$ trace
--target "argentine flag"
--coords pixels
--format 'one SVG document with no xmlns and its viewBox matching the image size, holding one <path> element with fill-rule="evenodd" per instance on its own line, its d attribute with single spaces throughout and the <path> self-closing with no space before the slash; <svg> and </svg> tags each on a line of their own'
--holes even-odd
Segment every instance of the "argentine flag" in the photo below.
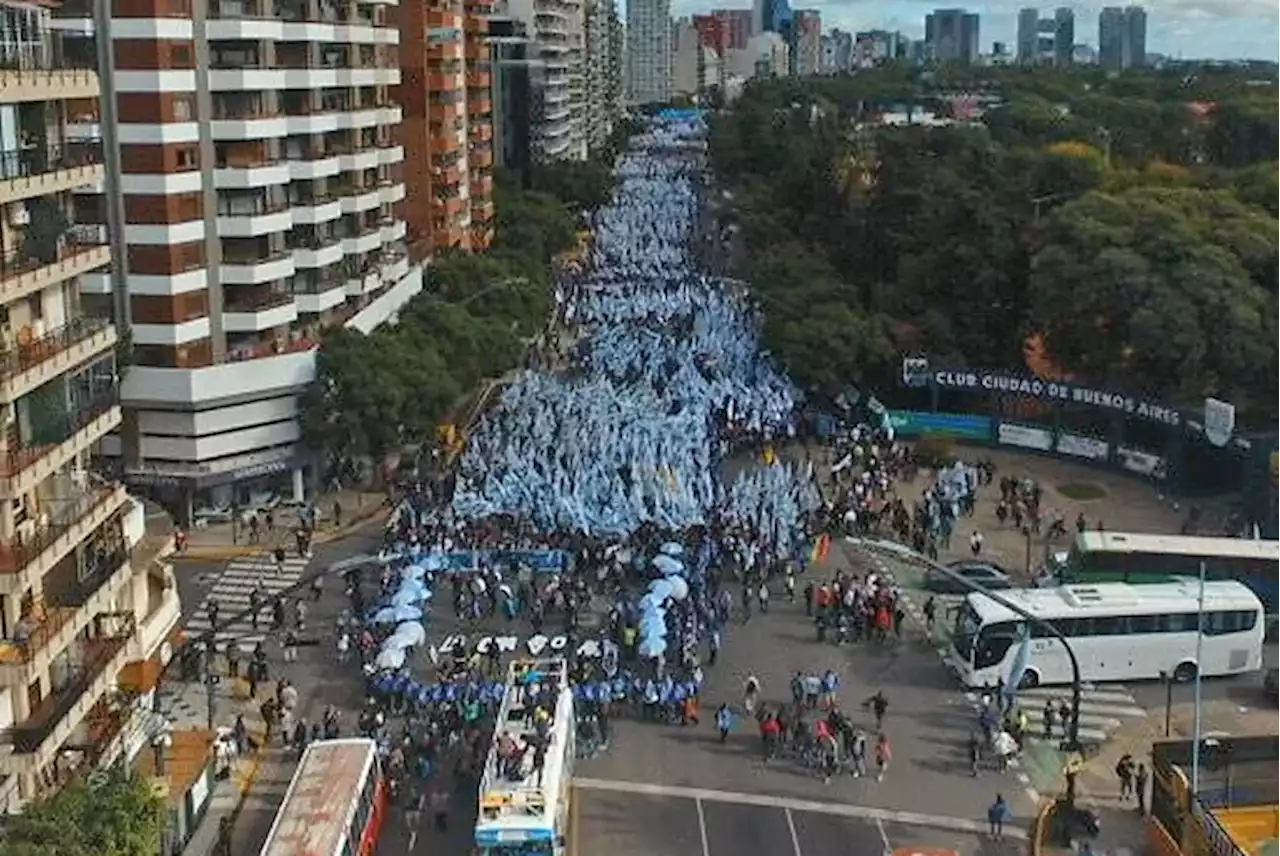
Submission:
<svg viewBox="0 0 1280 856">
<path fill-rule="evenodd" d="M 1029 622 L 1023 622 L 1021 640 L 1005 686 L 1005 696 L 1006 708 L 1012 707 L 1019 685 L 1028 666 L 1031 652 L 1031 628 Z"/>
</svg>

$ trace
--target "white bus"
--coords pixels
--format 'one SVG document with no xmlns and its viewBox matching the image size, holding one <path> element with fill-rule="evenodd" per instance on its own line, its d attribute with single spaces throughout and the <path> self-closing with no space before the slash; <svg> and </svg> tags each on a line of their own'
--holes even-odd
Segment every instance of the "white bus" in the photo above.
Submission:
<svg viewBox="0 0 1280 856">
<path fill-rule="evenodd" d="M 479 856 L 565 856 L 568 847 L 570 790 L 575 749 L 576 724 L 573 697 L 568 678 L 568 666 L 564 659 L 518 660 L 510 664 L 508 680 L 495 725 L 494 738 L 480 783 L 478 796 L 479 808 L 473 837 Z M 500 744 L 509 738 L 526 749 L 520 762 L 514 764 L 499 755 Z M 532 747 L 541 739 L 546 751 L 540 754 Z"/>
<path fill-rule="evenodd" d="M 1245 584 L 1233 581 L 1206 582 L 1202 626 L 1198 614 L 1199 581 L 1138 585 L 1110 583 L 1001 591 L 1002 598 L 1053 625 L 1067 639 L 1079 662 L 1082 681 L 1095 682 L 1159 679 L 1162 672 L 1179 681 L 1191 681 L 1198 675 L 1217 676 L 1253 672 L 1261 668 L 1264 631 L 1263 605 Z M 957 615 L 948 661 L 966 687 L 993 687 L 1011 677 L 1024 637 L 1024 620 L 1016 613 L 983 594 L 968 594 Z M 1032 625 L 1028 663 L 1021 681 L 1021 687 L 1069 684 L 1072 678 L 1071 662 L 1062 644 L 1038 625 Z M 1203 626 L 1202 662 L 1196 663 L 1197 627 Z"/>
</svg>

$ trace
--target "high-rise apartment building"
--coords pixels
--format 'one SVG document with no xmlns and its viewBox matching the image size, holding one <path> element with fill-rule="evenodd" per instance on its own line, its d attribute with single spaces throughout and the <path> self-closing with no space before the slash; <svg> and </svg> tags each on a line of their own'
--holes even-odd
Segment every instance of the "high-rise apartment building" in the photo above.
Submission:
<svg viewBox="0 0 1280 856">
<path fill-rule="evenodd" d="M 752 15 L 752 34 L 757 35 L 764 32 L 774 32 L 779 33 L 786 37 L 789 33 L 793 15 L 789 0 L 753 0 Z"/>
<path fill-rule="evenodd" d="M 542 100 L 533 131 L 534 156 L 553 159 L 584 159 L 587 154 L 585 123 L 587 117 L 584 69 L 585 37 L 585 12 L 583 0 L 504 0 L 495 4 L 494 11 L 524 22 L 533 49 L 531 58 L 540 59 Z"/>
<path fill-rule="evenodd" d="M 693 23 L 701 38 L 704 45 L 722 53 L 728 50 L 745 50 L 752 33 L 752 11 L 743 9 L 718 9 L 707 14 L 693 15 Z"/>
<path fill-rule="evenodd" d="M 524 22 L 508 17 L 491 16 L 489 20 L 489 40 L 493 69 L 492 92 L 495 165 L 501 168 L 522 172 L 532 165 L 532 133 L 542 109 L 542 90 L 543 66 L 540 59 L 531 58 L 531 45 Z"/>
<path fill-rule="evenodd" d="M 489 0 L 440 0 L 429 0 L 394 7 L 399 26 L 399 51 L 402 77 L 392 94 L 405 113 L 400 135 L 407 161 L 406 177 L 407 197 L 403 207 L 410 245 L 419 258 L 448 249 L 483 250 L 492 240 L 494 215 L 492 196 L 493 142 L 490 49 L 487 44 Z"/>
<path fill-rule="evenodd" d="M 672 96 L 673 30 L 670 12 L 670 0 L 631 0 L 627 4 L 626 52 L 626 100 L 628 105 L 639 106 L 668 102 Z"/>
<path fill-rule="evenodd" d="M 871 30 L 857 33 L 852 43 L 852 64 L 859 68 L 869 68 L 902 56 L 905 51 L 905 40 L 898 31 Z"/>
<path fill-rule="evenodd" d="M 586 123 L 585 132 L 589 151 L 594 151 L 607 142 L 621 113 L 621 106 L 617 99 L 616 86 L 621 77 L 622 56 L 615 52 L 615 36 L 620 27 L 615 0 L 585 0 L 585 15 Z"/>
<path fill-rule="evenodd" d="M 932 60 L 938 62 L 976 63 L 979 55 L 979 15 L 967 13 L 964 9 L 939 9 L 926 16 L 926 33 L 925 40 Z"/>
<path fill-rule="evenodd" d="M 73 117 L 75 135 L 102 131 L 108 175 L 76 197 L 76 217 L 115 242 L 116 266 L 84 280 L 86 301 L 113 306 L 130 328 L 132 366 L 123 379 L 124 425 L 101 445 L 102 454 L 121 460 L 129 483 L 146 488 L 185 519 L 198 508 L 227 509 L 267 492 L 303 494 L 309 457 L 299 445 L 298 398 L 313 378 L 320 331 L 339 323 L 369 330 L 421 289 L 421 269 L 409 258 L 400 208 L 406 195 L 399 135 L 402 112 L 390 95 L 400 80 L 397 30 L 382 3 L 293 0 L 110 0 L 104 3 L 75 0 L 58 8 L 56 24 L 84 55 L 103 57 L 101 110 L 86 106 Z"/>
<path fill-rule="evenodd" d="M 1142 67 L 1145 63 L 1146 45 L 1146 11 L 1138 6 L 1103 8 L 1099 16 L 1099 62 L 1103 67 L 1114 70 Z"/>
<path fill-rule="evenodd" d="M 181 618 L 171 571 L 160 564 L 169 540 L 145 541 L 143 511 L 117 482 L 89 472 L 92 449 L 122 424 L 117 327 L 110 321 L 111 307 L 82 297 L 81 280 L 111 266 L 113 252 L 100 226 L 77 201 L 73 189 L 107 179 L 103 146 L 93 122 L 102 85 L 93 54 L 78 41 L 66 46 L 52 27 L 47 6 L 6 2 L 0 3 L 0 273 L 0 720 L 0 810 L 13 810 L 78 774 L 137 750 L 139 740 L 130 736 L 144 726 L 134 702 L 149 689 L 129 680 L 126 667 L 157 654 Z"/>
<path fill-rule="evenodd" d="M 813 10 L 796 10 L 793 14 L 791 35 L 793 48 L 791 54 L 793 64 L 792 73 L 798 76 L 809 76 L 819 74 L 822 52 L 822 29 L 820 12 Z"/>
<path fill-rule="evenodd" d="M 1055 10 L 1053 18 L 1041 18 L 1038 10 L 1034 8 L 1025 8 L 1019 11 L 1017 22 L 1017 60 L 1020 64 L 1067 66 L 1072 63 L 1074 52 L 1074 12 L 1069 8 L 1061 7 Z"/>
</svg>

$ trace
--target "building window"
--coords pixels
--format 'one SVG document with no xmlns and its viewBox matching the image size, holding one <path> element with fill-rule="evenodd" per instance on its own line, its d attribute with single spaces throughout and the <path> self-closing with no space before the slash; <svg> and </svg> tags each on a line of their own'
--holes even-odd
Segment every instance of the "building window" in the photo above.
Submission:
<svg viewBox="0 0 1280 856">
<path fill-rule="evenodd" d="M 193 147 L 177 149 L 176 155 L 177 167 L 185 169 L 191 169 L 196 167 L 197 163 L 197 150 Z"/>
<path fill-rule="evenodd" d="M 191 68 L 191 47 L 187 44 L 173 44 L 170 50 L 170 57 L 171 67 L 183 69 Z"/>
<path fill-rule="evenodd" d="M 179 94 L 174 94 L 171 101 L 173 120 L 179 122 L 193 121 L 194 111 L 194 95 L 190 93 L 181 93 Z"/>
</svg>

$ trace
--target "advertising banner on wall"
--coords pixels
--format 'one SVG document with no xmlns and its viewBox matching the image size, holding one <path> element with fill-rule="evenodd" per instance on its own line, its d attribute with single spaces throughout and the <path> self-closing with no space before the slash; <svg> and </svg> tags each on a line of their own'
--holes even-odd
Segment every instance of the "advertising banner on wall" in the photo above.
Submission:
<svg viewBox="0 0 1280 856">
<path fill-rule="evenodd" d="M 1117 460 L 1122 468 L 1131 472 L 1158 480 L 1163 480 L 1167 474 L 1166 462 L 1163 457 L 1141 450 L 1121 445 L 1116 447 Z"/>
<path fill-rule="evenodd" d="M 1053 437 L 1051 431 L 1041 428 L 1011 423 L 1000 423 L 998 427 L 997 440 L 1002 444 L 1048 452 L 1053 449 Z"/>
<path fill-rule="evenodd" d="M 897 436 L 907 438 L 916 437 L 926 434 L 933 434 L 969 440 L 987 442 L 991 440 L 991 417 L 977 415 L 927 412 L 921 411 L 889 411 L 889 423 Z"/>
<path fill-rule="evenodd" d="M 1108 459 L 1110 448 L 1108 443 L 1094 438 L 1064 433 L 1059 436 L 1057 442 L 1057 451 L 1062 454 L 1070 455 L 1096 461 L 1104 461 Z"/>
</svg>

